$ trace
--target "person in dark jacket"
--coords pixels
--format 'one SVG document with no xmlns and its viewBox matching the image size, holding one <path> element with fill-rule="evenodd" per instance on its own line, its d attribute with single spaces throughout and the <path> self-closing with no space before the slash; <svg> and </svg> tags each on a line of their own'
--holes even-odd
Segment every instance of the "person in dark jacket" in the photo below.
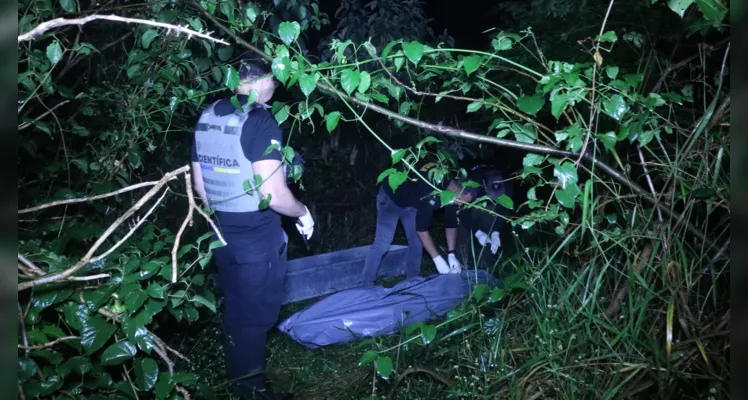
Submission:
<svg viewBox="0 0 748 400">
<path fill-rule="evenodd" d="M 375 240 L 366 258 L 362 280 L 362 285 L 370 285 L 375 281 L 382 258 L 389 248 L 393 240 L 398 221 L 402 222 L 408 244 L 408 252 L 406 256 L 406 278 L 419 275 L 423 248 L 428 253 L 440 273 L 460 273 L 461 266 L 454 253 L 456 244 L 457 226 L 456 212 L 459 206 L 453 202 L 445 207 L 445 224 L 448 255 L 446 261 L 439 252 L 429 232 L 433 212 L 443 207 L 438 193 L 432 194 L 434 188 L 420 178 L 413 180 L 407 180 L 393 191 L 386 180 L 379 186 L 377 197 L 377 222 Z M 477 191 L 473 188 L 463 187 L 458 179 L 452 179 L 445 185 L 435 185 L 441 189 L 454 191 L 455 195 L 454 199 L 458 199 L 462 202 L 469 203 L 475 199 Z"/>
<path fill-rule="evenodd" d="M 472 180 L 480 185 L 478 197 L 488 196 L 493 201 L 487 203 L 485 208 L 501 216 L 497 216 L 483 210 L 471 207 L 461 210 L 458 216 L 459 224 L 457 235 L 457 257 L 464 264 L 470 264 L 469 260 L 476 256 L 476 265 L 483 268 L 493 265 L 496 260 L 495 256 L 501 246 L 501 232 L 505 224 L 505 218 L 512 214 L 512 210 L 505 208 L 494 201 L 504 194 L 511 199 L 513 195 L 513 188 L 510 181 L 505 179 L 504 175 L 498 167 L 487 165 L 479 165 L 470 169 L 467 180 Z M 471 246 L 473 236 L 477 240 L 478 246 Z"/>
</svg>

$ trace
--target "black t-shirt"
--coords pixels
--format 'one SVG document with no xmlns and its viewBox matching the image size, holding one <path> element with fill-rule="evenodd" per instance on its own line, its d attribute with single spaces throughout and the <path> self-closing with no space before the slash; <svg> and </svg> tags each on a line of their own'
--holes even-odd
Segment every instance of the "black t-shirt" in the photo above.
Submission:
<svg viewBox="0 0 748 400">
<path fill-rule="evenodd" d="M 253 162 L 264 160 L 283 160 L 280 151 L 276 149 L 267 154 L 264 153 L 270 145 L 272 140 L 282 143 L 282 132 L 275 119 L 269 111 L 261 106 L 249 111 L 249 117 L 243 125 L 240 141 L 245 157 Z M 280 215 L 270 209 L 260 211 L 239 213 L 227 212 L 215 212 L 215 218 L 223 234 L 245 233 L 258 236 L 257 240 L 266 233 L 260 228 L 269 224 L 280 225 Z M 215 107 L 215 113 L 219 116 L 229 115 L 237 110 L 230 102 L 230 96 L 219 101 Z M 196 146 L 193 138 L 191 157 L 192 162 L 198 162 Z M 248 96 L 239 94 L 238 99 L 242 105 L 247 102 Z M 250 242 L 253 238 L 247 238 Z"/>
<path fill-rule="evenodd" d="M 441 201 L 438 194 L 431 194 L 433 188 L 421 179 L 414 180 L 416 181 L 407 180 L 402 184 L 393 192 L 386 180 L 381 183 L 380 185 L 388 196 L 400 207 L 411 207 L 417 209 L 416 224 L 416 228 L 418 232 L 423 232 L 428 231 L 434 211 L 442 208 Z M 445 207 L 445 228 L 457 228 L 457 205 L 452 204 Z"/>
</svg>

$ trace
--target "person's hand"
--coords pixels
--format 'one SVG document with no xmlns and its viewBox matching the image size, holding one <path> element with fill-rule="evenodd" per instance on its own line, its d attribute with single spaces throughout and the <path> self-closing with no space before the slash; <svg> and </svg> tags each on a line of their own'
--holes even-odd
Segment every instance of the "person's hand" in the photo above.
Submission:
<svg viewBox="0 0 748 400">
<path fill-rule="evenodd" d="M 448 258 L 448 262 L 450 270 L 450 273 L 458 273 L 461 271 L 462 267 L 461 263 L 459 261 L 454 253 L 449 253 Z"/>
<path fill-rule="evenodd" d="M 489 241 L 489 236 L 484 232 L 480 230 L 478 230 L 474 235 L 478 241 L 480 245 L 485 247 Z"/>
<path fill-rule="evenodd" d="M 300 234 L 308 240 L 312 236 L 314 229 L 314 221 L 307 207 L 305 205 L 305 209 L 306 213 L 303 216 L 299 217 L 297 222 L 296 227 Z"/>
<path fill-rule="evenodd" d="M 450 268 L 446 261 L 445 261 L 441 255 L 440 255 L 435 258 L 433 258 L 434 263 L 437 269 L 440 274 L 445 274 L 450 273 Z"/>
<path fill-rule="evenodd" d="M 490 248 L 492 254 L 496 254 L 496 253 L 501 245 L 500 241 L 499 232 L 495 231 L 491 233 L 490 238 L 491 247 Z"/>
</svg>

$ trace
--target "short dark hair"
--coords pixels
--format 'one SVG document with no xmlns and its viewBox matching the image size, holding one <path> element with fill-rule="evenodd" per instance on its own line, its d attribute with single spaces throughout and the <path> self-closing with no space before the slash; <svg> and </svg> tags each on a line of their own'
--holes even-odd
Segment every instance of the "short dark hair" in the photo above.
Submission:
<svg viewBox="0 0 748 400">
<path fill-rule="evenodd" d="M 241 61 L 239 69 L 239 76 L 241 81 L 244 82 L 252 80 L 266 76 L 270 74 L 270 70 L 263 62 L 255 60 L 245 60 L 247 59 Z"/>
</svg>

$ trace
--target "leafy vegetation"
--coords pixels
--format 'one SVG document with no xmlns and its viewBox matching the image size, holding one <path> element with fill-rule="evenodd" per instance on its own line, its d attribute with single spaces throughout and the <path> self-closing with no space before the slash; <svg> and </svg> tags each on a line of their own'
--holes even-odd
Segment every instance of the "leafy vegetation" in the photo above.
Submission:
<svg viewBox="0 0 748 400">
<path fill-rule="evenodd" d="M 508 283 L 504 289 L 480 288 L 446 319 L 405 327 L 400 334 L 322 350 L 306 351 L 281 336 L 271 337 L 270 377 L 307 398 L 384 396 L 407 398 L 667 397 L 672 398 L 729 398 L 730 159 L 729 114 L 729 8 L 720 0 L 628 1 L 593 4 L 583 1 L 500 2 L 484 14 L 504 13 L 516 19 L 484 34 L 486 46 L 465 45 L 446 35 L 435 38 L 427 20 L 428 8 L 412 1 L 342 2 L 337 12 L 313 0 L 237 2 L 233 0 L 89 4 L 65 0 L 20 0 L 19 5 L 19 200 L 18 385 L 20 398 L 50 397 L 183 398 L 220 395 L 227 387 L 220 365 L 221 353 L 216 315 L 221 305 L 209 281 L 211 253 L 220 243 L 191 194 L 187 161 L 192 131 L 201 107 L 239 84 L 235 62 L 247 49 L 270 63 L 274 75 L 287 89 L 272 105 L 272 112 L 286 132 L 285 159 L 300 151 L 310 164 L 299 182 L 318 222 L 319 252 L 367 244 L 374 239 L 373 213 L 361 213 L 361 205 L 373 207 L 374 183 L 383 180 L 395 188 L 407 179 L 441 180 L 450 173 L 464 174 L 461 162 L 475 157 L 515 169 L 520 194 L 511 204 L 516 211 L 500 262 L 490 269 Z M 301 244 L 291 237 L 290 254 L 301 254 Z M 56 18 L 90 18 L 73 26 Z"/>
</svg>

